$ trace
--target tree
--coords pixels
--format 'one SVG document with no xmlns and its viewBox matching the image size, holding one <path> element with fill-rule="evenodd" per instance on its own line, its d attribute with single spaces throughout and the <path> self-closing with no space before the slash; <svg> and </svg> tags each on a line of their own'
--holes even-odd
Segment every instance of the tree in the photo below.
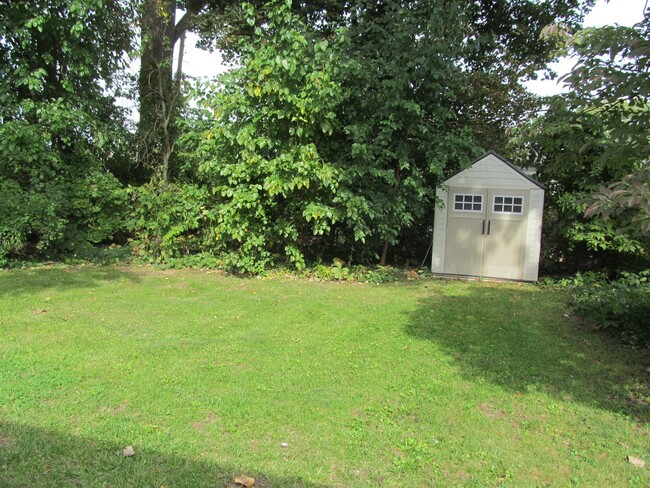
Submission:
<svg viewBox="0 0 650 488">
<path fill-rule="evenodd" d="M 585 216 L 600 216 L 606 221 L 610 221 L 631 236 L 645 240 L 646 250 L 650 250 L 650 195 L 648 191 L 650 184 L 650 51 L 650 9 L 643 20 L 632 27 L 605 27 L 585 30 L 571 40 L 571 47 L 580 58 L 577 64 L 565 81 L 573 88 L 575 100 L 574 104 L 589 108 L 592 113 L 597 113 L 607 128 L 609 143 L 601 157 L 603 161 L 618 165 L 625 174 L 619 175 L 596 195 Z"/>
<path fill-rule="evenodd" d="M 649 104 L 650 84 L 648 75 L 650 47 L 649 32 L 650 21 L 647 15 L 643 21 L 632 27 L 613 26 L 585 29 L 572 36 L 562 34 L 568 50 L 578 57 L 577 65 L 563 80 L 571 89 L 569 94 L 549 99 L 546 113 L 522 128 L 513 142 L 524 164 L 538 166 L 539 175 L 550 185 L 550 203 L 558 214 L 558 228 L 568 242 L 585 242 L 589 252 L 609 250 L 626 255 L 642 255 L 648 251 L 648 183 L 650 152 L 648 133 L 650 118 Z"/>
<path fill-rule="evenodd" d="M 564 95 L 547 99 L 547 107 L 544 115 L 530 121 L 511 133 L 510 151 L 514 160 L 525 166 L 536 168 L 536 177 L 546 185 L 542 264 L 547 272 L 574 272 L 608 264 L 616 266 L 617 262 L 643 250 L 641 243 L 624 232 L 612 222 L 586 218 L 584 214 L 594 193 L 610 182 L 622 177 L 634 168 L 634 164 L 603 157 L 612 142 L 605 123 L 598 113 L 591 110 L 572 106 Z"/>
<path fill-rule="evenodd" d="M 504 151 L 508 140 L 507 129 L 514 127 L 533 117 L 540 107 L 539 98 L 531 93 L 523 86 L 522 81 L 537 78 L 541 72 L 549 76 L 555 75 L 548 70 L 548 63 L 557 56 L 557 44 L 554 38 L 542 35 L 548 26 L 560 26 L 563 31 L 573 32 L 579 29 L 585 15 L 594 4 L 594 0 L 573 0 L 546 2 L 526 0 L 475 0 L 462 7 L 468 18 L 468 30 L 463 58 L 464 72 L 467 79 L 467 88 L 457 106 L 460 121 L 472 129 L 474 135 L 483 147 Z"/>
<path fill-rule="evenodd" d="M 347 228 L 348 242 L 361 241 L 369 256 L 377 255 L 381 264 L 386 263 L 389 246 L 401 243 L 410 227 L 429 217 L 435 201 L 434 190 L 443 177 L 471 160 L 485 148 L 503 149 L 507 136 L 506 130 L 528 117 L 539 105 L 538 99 L 526 91 L 520 82 L 543 68 L 553 56 L 553 42 L 539 38 L 543 28 L 549 22 L 562 22 L 573 27 L 581 20 L 583 1 L 546 4 L 523 0 L 509 1 L 442 2 L 385 0 L 380 2 L 358 2 L 348 8 L 348 27 L 351 43 L 346 55 L 351 60 L 344 84 L 348 97 L 340 112 L 344 135 L 333 153 L 323 153 L 337 161 L 345 174 L 337 198 L 352 218 L 342 221 Z M 422 250 L 426 249 L 430 235 L 423 231 Z"/>
<path fill-rule="evenodd" d="M 9 255 L 25 254 L 36 251 L 52 253 L 84 241 L 99 242 L 112 236 L 119 226 L 119 182 L 106 170 L 121 153 L 123 137 L 123 119 L 108 91 L 113 85 L 114 75 L 123 65 L 123 55 L 130 45 L 129 6 L 118 1 L 89 0 L 14 2 L 3 0 L 0 5 L 0 198 L 6 203 L 0 213 L 0 260 Z"/>
<path fill-rule="evenodd" d="M 179 131 L 175 128 L 181 94 L 181 85 L 182 45 L 180 50 L 181 56 L 175 80 L 173 73 L 173 51 L 177 42 L 183 43 L 187 32 L 193 30 L 201 21 L 201 15 L 208 16 L 212 19 L 222 19 L 225 11 L 231 5 L 240 3 L 230 0 L 140 0 L 140 26 L 141 38 L 140 69 L 138 81 L 139 113 L 138 133 L 139 139 L 139 164 L 153 172 L 161 181 L 167 181 L 170 169 L 170 162 L 174 154 L 174 144 Z M 179 9 L 184 12 L 177 21 L 176 13 Z"/>
<path fill-rule="evenodd" d="M 290 248 L 314 258 L 330 255 L 386 263 L 390 246 L 400 246 L 416 225 L 426 227 L 435 203 L 435 188 L 445 175 L 469 161 L 485 147 L 499 148 L 505 141 L 506 128 L 525 117 L 538 101 L 526 93 L 519 82 L 551 59 L 552 42 L 538 39 L 545 21 L 577 22 L 582 14 L 580 1 L 543 3 L 525 0 L 490 2 L 370 1 L 323 0 L 316 2 L 285 2 L 283 7 L 301 27 L 297 29 L 312 45 L 325 41 L 337 67 L 329 72 L 333 82 L 341 87 L 341 93 L 324 104 L 320 99 L 305 98 L 312 106 L 286 102 L 270 93 L 262 101 L 249 86 L 254 80 L 271 78 L 253 54 L 275 45 L 276 54 L 315 70 L 302 48 L 296 47 L 298 58 L 284 49 L 267 27 L 270 9 L 260 0 L 255 0 L 246 8 L 223 2 L 218 9 L 207 6 L 194 16 L 193 27 L 203 35 L 202 45 L 224 49 L 228 59 L 238 62 L 246 71 L 235 70 L 236 76 L 223 79 L 220 88 L 227 98 L 215 93 L 208 95 L 210 111 L 183 140 L 199 141 L 197 128 L 212 125 L 210 142 L 200 142 L 205 151 L 191 155 L 184 150 L 182 166 L 190 169 L 200 155 L 211 162 L 203 166 L 203 184 L 255 189 L 276 170 L 262 162 L 273 160 L 269 147 L 296 163 L 297 154 L 291 154 L 285 141 L 294 141 L 296 147 L 313 143 L 315 157 L 333 170 L 334 189 L 319 183 L 318 165 L 307 164 L 314 172 L 308 196 L 294 188 L 282 195 L 282 205 L 265 193 L 232 213 L 244 223 L 244 209 L 265 208 L 257 217 L 273 220 L 281 207 L 286 208 L 292 231 L 258 239 L 252 248 L 262 261 L 270 262 Z M 285 121 L 302 115 L 300 110 L 328 112 L 326 137 L 320 134 L 305 140 L 287 132 L 269 113 L 283 113 Z M 310 202 L 312 193 L 328 210 L 320 221 L 327 224 L 321 236 L 313 236 L 313 222 L 299 217 L 300 199 Z M 220 234 L 220 251 L 238 249 L 248 252 L 240 243 L 256 234 L 243 224 L 237 234 Z M 242 160 L 250 143 L 233 133 L 266 138 L 274 142 L 264 149 L 254 149 L 259 166 Z M 304 79 L 286 76 L 273 81 L 295 96 Z M 214 202 L 215 208 L 234 203 L 235 193 Z M 270 236 L 274 227 L 259 226 L 264 236 Z M 239 171 L 239 176 L 224 180 L 227 171 Z M 494 113 L 484 108 L 486 102 L 494 105 Z M 426 231 L 419 234 L 418 242 L 425 242 Z M 348 42 L 337 44 L 333 40 L 343 38 Z M 219 123 L 209 120 L 219 113 Z M 261 115 L 254 118 L 253 106 Z"/>
<path fill-rule="evenodd" d="M 368 251 L 362 260 L 378 256 L 381 265 L 386 264 L 389 246 L 399 243 L 404 231 L 424 216 L 427 208 L 433 206 L 435 188 L 446 167 L 471 159 L 481 151 L 469 130 L 459 122 L 455 104 L 465 87 L 461 69 L 466 20 L 459 12 L 460 4 L 441 6 L 432 2 L 411 2 L 407 5 L 394 1 L 386 1 L 357 11 L 350 29 L 351 46 L 341 55 L 348 62 L 344 75 L 345 102 L 339 109 L 342 130 L 338 139 L 323 153 L 341 169 L 341 185 L 335 201 L 342 207 L 344 233 L 353 249 L 354 241 L 361 242 Z"/>
<path fill-rule="evenodd" d="M 209 86 L 199 105 L 205 109 L 204 116 L 208 126 L 197 152 L 203 160 L 199 170 L 213 193 L 214 250 L 225 254 L 228 267 L 247 272 L 258 272 L 275 262 L 275 256 L 283 255 L 298 268 L 304 266 L 304 247 L 309 245 L 309 237 L 327 232 L 338 217 L 332 203 L 337 183 L 336 169 L 319 154 L 324 140 L 331 136 L 337 123 L 333 110 L 341 101 L 341 87 L 336 81 L 337 67 L 333 48 L 328 41 L 320 40 L 284 3 L 274 2 L 264 7 L 263 23 L 256 20 L 256 9 L 250 4 L 242 4 L 247 21 L 254 29 L 253 39 L 244 45 L 240 53 L 240 67 L 221 77 L 217 85 Z M 341 37 L 330 42 L 344 42 Z"/>
</svg>

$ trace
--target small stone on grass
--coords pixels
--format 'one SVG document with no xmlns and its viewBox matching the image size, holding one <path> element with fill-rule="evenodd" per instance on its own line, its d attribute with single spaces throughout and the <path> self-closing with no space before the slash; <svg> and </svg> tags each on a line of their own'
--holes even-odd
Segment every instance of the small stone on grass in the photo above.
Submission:
<svg viewBox="0 0 650 488">
<path fill-rule="evenodd" d="M 627 457 L 627 461 L 637 467 L 641 468 L 645 467 L 646 463 L 642 460 L 634 456 L 628 455 Z"/>
</svg>

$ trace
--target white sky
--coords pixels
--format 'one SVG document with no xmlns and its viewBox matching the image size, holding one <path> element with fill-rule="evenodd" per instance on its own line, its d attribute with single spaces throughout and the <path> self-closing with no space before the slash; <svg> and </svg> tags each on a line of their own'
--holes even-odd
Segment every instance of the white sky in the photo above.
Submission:
<svg viewBox="0 0 650 488">
<path fill-rule="evenodd" d="M 631 25 L 642 20 L 644 8 L 647 0 L 610 0 L 608 4 L 603 0 L 599 0 L 594 8 L 585 19 L 585 26 L 597 26 L 618 24 L 623 25 Z M 226 69 L 221 62 L 221 58 L 218 52 L 209 53 L 195 47 L 197 38 L 195 34 L 189 33 L 185 45 L 185 54 L 183 62 L 183 73 L 193 76 L 199 76 L 212 77 Z M 562 87 L 553 80 L 535 80 L 527 83 L 528 88 L 535 93 L 542 95 L 550 95 L 562 92 Z M 571 59 L 566 58 L 552 65 L 559 76 L 569 73 L 574 63 Z"/>
</svg>

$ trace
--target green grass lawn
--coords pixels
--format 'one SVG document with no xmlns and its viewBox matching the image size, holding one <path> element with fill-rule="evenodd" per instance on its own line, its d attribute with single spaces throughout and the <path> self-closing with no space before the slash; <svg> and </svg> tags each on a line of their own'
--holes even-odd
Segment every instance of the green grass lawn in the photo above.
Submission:
<svg viewBox="0 0 650 488">
<path fill-rule="evenodd" d="M 321 283 L 287 279 L 241 279 L 197 271 L 163 271 L 137 268 L 42 269 L 0 272 L 0 487 L 231 487 L 233 476 L 244 473 L 257 479 L 256 487 L 582 486 L 593 487 L 650 486 L 650 470 L 627 463 L 628 454 L 650 462 L 650 438 L 647 353 L 631 350 L 566 318 L 563 293 L 528 285 L 424 280 L 390 285 Z M 125 459 L 120 451 L 131 445 L 137 454 Z"/>
</svg>

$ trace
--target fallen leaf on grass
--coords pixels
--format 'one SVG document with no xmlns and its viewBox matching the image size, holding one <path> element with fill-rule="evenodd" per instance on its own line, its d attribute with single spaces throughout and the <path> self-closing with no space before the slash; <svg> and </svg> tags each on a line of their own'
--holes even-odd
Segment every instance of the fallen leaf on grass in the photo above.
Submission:
<svg viewBox="0 0 650 488">
<path fill-rule="evenodd" d="M 645 467 L 646 463 L 642 460 L 636 457 L 629 455 L 627 457 L 627 461 L 637 467 L 641 468 Z"/>
<path fill-rule="evenodd" d="M 234 478 L 234 482 L 239 485 L 249 488 L 253 486 L 255 482 L 255 479 L 247 476 L 245 475 L 241 475 Z"/>
<path fill-rule="evenodd" d="M 124 448 L 123 447 L 122 453 L 123 457 L 130 457 L 134 455 L 135 453 L 135 452 L 132 446 L 128 446 Z"/>
</svg>

